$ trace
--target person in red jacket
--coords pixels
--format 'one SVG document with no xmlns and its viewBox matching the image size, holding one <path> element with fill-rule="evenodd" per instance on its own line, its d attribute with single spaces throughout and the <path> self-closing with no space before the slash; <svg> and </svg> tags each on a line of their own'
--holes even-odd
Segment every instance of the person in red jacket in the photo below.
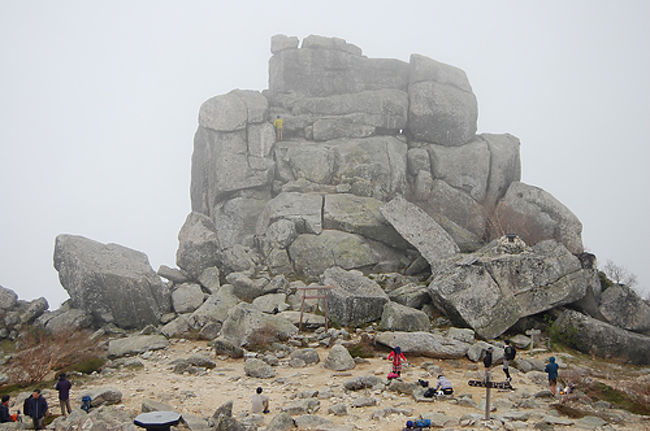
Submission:
<svg viewBox="0 0 650 431">
<path fill-rule="evenodd" d="M 401 377 L 402 363 L 404 361 L 406 361 L 406 359 L 402 352 L 400 347 L 396 346 L 392 352 L 389 355 L 387 359 L 392 360 L 393 368 L 392 372 Z"/>
</svg>

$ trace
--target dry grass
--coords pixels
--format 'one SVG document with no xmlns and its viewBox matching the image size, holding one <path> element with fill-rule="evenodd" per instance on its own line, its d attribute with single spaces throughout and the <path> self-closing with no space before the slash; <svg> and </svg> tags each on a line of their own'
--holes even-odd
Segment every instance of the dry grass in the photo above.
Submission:
<svg viewBox="0 0 650 431">
<path fill-rule="evenodd" d="M 82 362 L 97 358 L 101 355 L 97 343 L 90 340 L 88 332 L 84 331 L 62 331 L 51 333 L 45 330 L 33 327 L 21 335 L 16 344 L 16 354 L 8 366 L 10 381 L 21 386 L 26 386 L 40 382 L 47 378 L 53 371 L 66 369 Z"/>
</svg>

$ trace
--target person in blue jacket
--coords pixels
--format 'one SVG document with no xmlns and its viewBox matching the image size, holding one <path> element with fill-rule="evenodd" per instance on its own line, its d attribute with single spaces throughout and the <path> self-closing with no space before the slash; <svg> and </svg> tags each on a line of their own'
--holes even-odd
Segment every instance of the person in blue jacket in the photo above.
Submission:
<svg viewBox="0 0 650 431">
<path fill-rule="evenodd" d="M 31 417 L 33 421 L 34 429 L 37 430 L 44 429 L 44 419 L 47 413 L 48 407 L 47 401 L 45 399 L 41 394 L 41 389 L 35 389 L 31 396 L 27 399 L 24 405 L 24 414 Z"/>
<path fill-rule="evenodd" d="M 545 366 L 545 371 L 548 375 L 549 384 L 550 390 L 555 397 L 558 374 L 559 365 L 555 361 L 555 357 L 551 356 L 549 359 L 549 363 Z"/>
</svg>

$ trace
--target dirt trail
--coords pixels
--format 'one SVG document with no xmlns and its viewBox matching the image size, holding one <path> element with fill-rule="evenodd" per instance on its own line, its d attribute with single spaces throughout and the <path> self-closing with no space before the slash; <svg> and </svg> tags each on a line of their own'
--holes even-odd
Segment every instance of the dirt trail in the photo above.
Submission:
<svg viewBox="0 0 650 431">
<path fill-rule="evenodd" d="M 123 369 L 111 374 L 94 377 L 74 387 L 71 394 L 74 399 L 79 398 L 84 390 L 102 386 L 117 387 L 123 394 L 123 405 L 134 412 L 140 412 L 142 401 L 147 398 L 164 402 L 181 412 L 207 417 L 212 415 L 216 408 L 230 400 L 234 401 L 234 415 L 250 408 L 250 398 L 256 387 L 261 386 L 270 400 L 271 413 L 265 417 L 265 425 L 280 411 L 281 407 L 293 401 L 293 396 L 300 392 L 308 390 L 331 390 L 335 396 L 329 399 L 321 399 L 320 409 L 316 414 L 339 424 L 354 424 L 359 430 L 373 430 L 380 426 L 386 429 L 401 429 L 408 417 L 393 415 L 378 421 L 369 419 L 373 411 L 388 407 L 408 408 L 413 410 L 412 418 L 424 413 L 437 412 L 457 418 L 469 413 L 483 414 L 478 408 L 461 406 L 449 401 L 436 401 L 428 403 L 416 403 L 412 397 L 391 392 L 359 391 L 351 395 L 358 396 L 364 395 L 376 398 L 378 402 L 376 406 L 360 408 L 350 408 L 351 396 L 343 390 L 343 382 L 353 377 L 370 374 L 385 378 L 391 363 L 381 358 L 370 358 L 367 363 L 358 364 L 355 369 L 348 372 L 334 372 L 326 369 L 321 365 L 327 355 L 327 349 L 317 349 L 321 359 L 321 363 L 303 368 L 292 368 L 283 365 L 276 367 L 277 377 L 269 379 L 258 379 L 245 376 L 243 359 L 216 359 L 217 367 L 204 375 L 173 374 L 169 364 L 172 360 L 186 357 L 194 353 L 201 353 L 214 357 L 206 342 L 174 342 L 167 350 L 155 352 L 147 359 L 142 359 L 145 369 L 133 370 Z M 437 376 L 429 375 L 420 365 L 424 362 L 434 362 L 453 383 L 456 395 L 470 394 L 477 404 L 485 395 L 485 389 L 467 386 L 467 380 L 481 377 L 483 366 L 466 360 L 433 360 L 428 358 L 408 357 L 412 364 L 402 372 L 402 379 L 407 382 L 416 382 L 420 377 L 434 384 Z M 534 394 L 546 387 L 532 383 L 518 371 L 511 368 L 515 391 L 492 391 L 492 403 L 497 406 L 497 413 L 507 410 L 499 406 L 505 400 L 516 400 L 526 394 Z M 335 416 L 327 413 L 330 406 L 339 403 L 345 403 L 348 407 L 348 416 Z M 502 369 L 498 366 L 493 369 L 494 380 L 504 380 Z M 627 425 L 623 429 L 645 429 Z M 541 401 L 544 411 L 550 402 Z M 523 357 L 527 356 L 527 352 L 519 352 Z"/>
</svg>

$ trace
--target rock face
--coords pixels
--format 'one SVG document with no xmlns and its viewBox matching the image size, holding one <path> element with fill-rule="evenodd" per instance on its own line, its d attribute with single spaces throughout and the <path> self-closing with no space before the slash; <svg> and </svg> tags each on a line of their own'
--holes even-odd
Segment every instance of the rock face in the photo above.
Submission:
<svg viewBox="0 0 650 431">
<path fill-rule="evenodd" d="M 340 324 L 345 326 L 373 322 L 381 317 L 384 305 L 389 299 L 385 292 L 373 281 L 365 277 L 361 273 L 354 271 L 347 271 L 338 267 L 334 267 L 325 271 L 322 276 L 321 284 L 333 286 L 328 295 L 327 303 L 330 317 Z"/>
<path fill-rule="evenodd" d="M 450 338 L 426 332 L 382 332 L 377 335 L 376 342 L 380 343 L 393 349 L 399 345 L 403 353 L 410 353 L 435 358 L 447 359 L 450 358 L 461 358 L 466 355 L 471 345 L 452 338 Z"/>
<path fill-rule="evenodd" d="M 537 225 L 535 241 L 566 236 L 566 246 L 574 253 L 581 248 L 580 231 L 563 206 L 551 198 L 505 192 L 520 180 L 519 140 L 512 135 L 476 134 L 477 102 L 464 71 L 414 53 L 408 61 L 366 58 L 359 47 L 338 38 L 309 35 L 300 43 L 296 37 L 277 35 L 272 38 L 268 91 L 237 90 L 210 98 L 201 107 L 194 142 L 191 189 L 192 211 L 180 232 L 177 264 L 194 282 L 207 267 L 217 267 L 225 277 L 231 272 L 267 270 L 272 274 L 294 273 L 315 280 L 332 265 L 367 272 L 397 271 L 412 273 L 428 271 L 421 258 L 432 264 L 455 253 L 475 251 L 500 232 L 493 228 L 496 214 L 506 216 L 521 207 L 516 200 L 523 200 L 529 209 L 511 219 L 520 224 L 504 225 L 518 233 L 520 226 Z M 283 121 L 283 139 L 277 142 L 272 123 L 279 116 Z"/>
<path fill-rule="evenodd" d="M 579 254 L 584 251 L 581 237 L 582 225 L 578 218 L 565 206 L 544 190 L 518 182 L 513 182 L 508 189 L 504 197 L 497 206 L 495 216 L 505 233 L 516 233 L 527 243 L 533 245 L 542 240 L 551 238 L 564 244 L 571 253 Z"/>
<path fill-rule="evenodd" d="M 604 318 L 612 325 L 631 331 L 642 333 L 650 336 L 650 306 L 632 289 L 624 285 L 613 285 L 602 292 L 599 310 Z"/>
<path fill-rule="evenodd" d="M 223 324 L 221 334 L 219 338 L 224 338 L 237 347 L 262 347 L 278 340 L 286 340 L 298 332 L 297 328 L 285 319 L 277 316 L 264 313 L 252 306 L 244 303 L 242 303 L 232 308 Z"/>
<path fill-rule="evenodd" d="M 395 198 L 381 208 L 381 212 L 391 225 L 408 241 L 417 248 L 425 259 L 431 264 L 457 253 L 459 249 L 450 236 L 430 217 L 422 210 L 413 204 L 402 198 Z"/>
<path fill-rule="evenodd" d="M 593 270 L 583 269 L 579 260 L 562 245 L 552 240 L 543 241 L 530 248 L 517 238 L 511 241 L 504 236 L 473 254 L 449 259 L 438 271 L 429 286 L 429 291 L 434 303 L 459 325 L 472 327 L 483 338 L 493 338 L 503 333 L 521 318 L 577 301 L 585 295 L 590 283 L 594 282 Z"/>
<path fill-rule="evenodd" d="M 66 235 L 59 235 L 56 239 L 54 255 L 54 265 L 58 272 L 61 283 L 70 296 L 73 307 L 83 310 L 91 316 L 96 324 L 113 323 L 124 328 L 135 328 L 158 322 L 161 315 L 169 310 L 170 306 L 169 294 L 159 278 L 151 267 L 146 256 L 142 253 L 116 244 L 102 244 L 80 236 Z"/>
<path fill-rule="evenodd" d="M 381 318 L 380 328 L 386 330 L 412 332 L 421 331 L 428 331 L 430 324 L 429 320 L 426 314 L 422 311 L 393 302 L 388 302 L 384 307 Z"/>
<path fill-rule="evenodd" d="M 609 357 L 619 357 L 626 358 L 629 362 L 639 365 L 650 365 L 650 337 L 624 330 L 600 321 L 573 310 L 564 310 L 554 323 L 569 337 L 573 345 L 579 350 L 585 353 L 596 353 L 600 356 Z"/>
<path fill-rule="evenodd" d="M 153 350 L 159 350 L 168 347 L 169 343 L 165 337 L 160 335 L 139 335 L 131 337 L 113 340 L 109 341 L 108 354 L 109 357 L 120 357 L 128 355 L 138 354 Z"/>
</svg>

